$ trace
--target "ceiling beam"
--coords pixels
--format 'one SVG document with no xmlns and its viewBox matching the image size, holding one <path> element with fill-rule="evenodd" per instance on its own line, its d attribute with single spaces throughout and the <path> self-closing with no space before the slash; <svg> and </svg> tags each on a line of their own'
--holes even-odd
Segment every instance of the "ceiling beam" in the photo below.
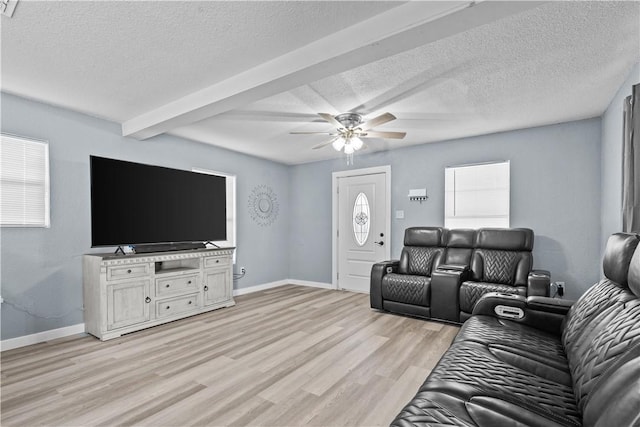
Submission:
<svg viewBox="0 0 640 427">
<path fill-rule="evenodd" d="M 528 1 L 506 2 L 499 1 L 473 2 L 466 1 L 440 2 L 413 1 L 394 8 L 323 38 L 215 84 L 190 94 L 128 120 L 122 124 L 122 135 L 143 140 L 184 126 L 333 75 L 439 40 L 538 6 L 544 2 Z"/>
</svg>

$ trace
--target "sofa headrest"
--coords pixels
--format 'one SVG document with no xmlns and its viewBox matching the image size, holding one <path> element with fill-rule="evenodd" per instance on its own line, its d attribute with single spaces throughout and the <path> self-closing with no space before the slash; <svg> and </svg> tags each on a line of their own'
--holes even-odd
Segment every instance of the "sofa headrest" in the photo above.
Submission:
<svg viewBox="0 0 640 427">
<path fill-rule="evenodd" d="M 638 237 L 636 234 L 624 233 L 617 233 L 610 236 L 606 245 L 603 261 L 603 270 L 605 277 L 624 286 L 627 286 L 628 278 L 631 274 L 630 269 L 631 260 L 638 245 Z"/>
<path fill-rule="evenodd" d="M 531 251 L 533 247 L 534 235 L 532 229 L 522 228 L 482 228 L 477 231 L 476 238 L 476 248 L 503 250 L 520 251 Z"/>
<path fill-rule="evenodd" d="M 443 227 L 412 227 L 405 230 L 404 245 L 407 246 L 440 246 L 443 232 Z"/>
<path fill-rule="evenodd" d="M 629 266 L 628 281 L 628 285 L 630 290 L 636 297 L 640 297 L 640 246 L 638 246 L 634 252 Z"/>
<path fill-rule="evenodd" d="M 452 248 L 473 248 L 475 242 L 476 230 L 472 229 L 451 229 L 446 232 L 444 242 L 445 246 Z"/>
</svg>

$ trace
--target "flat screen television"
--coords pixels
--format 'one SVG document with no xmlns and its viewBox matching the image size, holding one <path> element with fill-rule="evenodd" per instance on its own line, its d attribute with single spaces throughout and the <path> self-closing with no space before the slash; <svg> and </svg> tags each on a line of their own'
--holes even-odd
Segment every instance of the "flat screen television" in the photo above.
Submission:
<svg viewBox="0 0 640 427">
<path fill-rule="evenodd" d="M 226 177 L 218 176 L 94 156 L 90 156 L 91 196 L 91 247 L 160 244 L 164 243 L 220 241 L 226 240 Z"/>
</svg>

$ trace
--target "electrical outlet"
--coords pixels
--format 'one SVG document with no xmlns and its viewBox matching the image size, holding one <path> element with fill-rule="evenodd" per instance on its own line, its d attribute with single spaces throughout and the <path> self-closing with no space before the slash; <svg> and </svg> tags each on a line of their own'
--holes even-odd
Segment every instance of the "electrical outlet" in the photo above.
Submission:
<svg viewBox="0 0 640 427">
<path fill-rule="evenodd" d="M 246 274 L 246 269 L 245 267 L 241 267 L 240 270 L 241 274 Z"/>
<path fill-rule="evenodd" d="M 556 282 L 557 293 L 561 298 L 564 294 L 565 290 L 565 282 Z"/>
</svg>

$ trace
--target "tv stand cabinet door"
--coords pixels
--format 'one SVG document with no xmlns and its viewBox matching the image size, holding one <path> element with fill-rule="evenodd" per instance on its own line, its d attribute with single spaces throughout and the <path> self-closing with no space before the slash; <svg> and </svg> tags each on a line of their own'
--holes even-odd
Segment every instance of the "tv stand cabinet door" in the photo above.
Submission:
<svg viewBox="0 0 640 427">
<path fill-rule="evenodd" d="M 150 286 L 150 280 L 141 280 L 107 285 L 107 330 L 111 330 L 150 321 L 150 300 L 149 296 Z"/>
<path fill-rule="evenodd" d="M 232 287 L 231 276 L 231 269 L 227 268 L 222 269 L 213 269 L 204 271 L 204 306 L 209 305 L 229 300 L 231 299 L 231 291 Z"/>
</svg>

